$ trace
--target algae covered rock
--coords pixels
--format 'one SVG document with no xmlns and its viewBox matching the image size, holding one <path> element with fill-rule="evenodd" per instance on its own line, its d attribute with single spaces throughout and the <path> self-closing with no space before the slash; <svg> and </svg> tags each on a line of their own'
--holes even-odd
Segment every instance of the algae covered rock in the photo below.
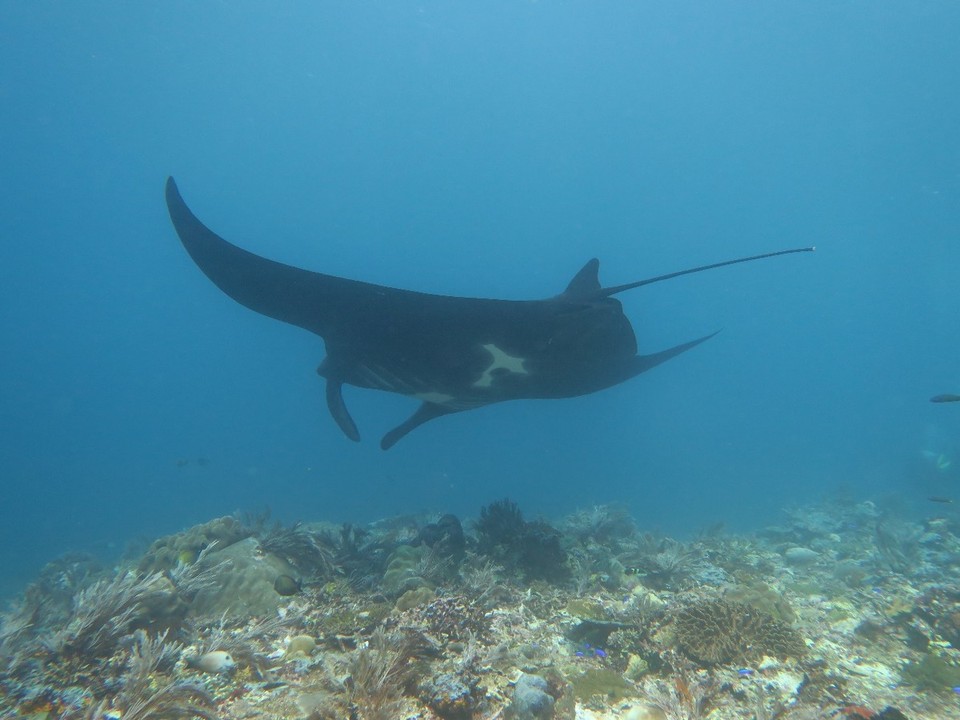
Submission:
<svg viewBox="0 0 960 720">
<path fill-rule="evenodd" d="M 418 606 L 427 604 L 436 599 L 436 594 L 432 589 L 425 587 L 415 589 L 406 591 L 397 601 L 395 606 L 398 611 L 403 612 Z"/>
<path fill-rule="evenodd" d="M 614 670 L 606 668 L 592 668 L 571 679 L 575 696 L 579 701 L 585 701 L 593 697 L 599 697 L 608 702 L 615 702 L 637 694 L 633 685 L 625 679 L 622 674 Z"/>
<path fill-rule="evenodd" d="M 552 718 L 555 700 L 549 693 L 548 683 L 542 676 L 523 673 L 517 681 L 514 687 L 508 716 L 517 720 L 532 720 Z"/>
<path fill-rule="evenodd" d="M 727 591 L 724 596 L 725 600 L 744 604 L 752 607 L 771 616 L 775 619 L 785 623 L 793 623 L 796 619 L 796 614 L 786 597 L 781 593 L 776 591 L 768 585 L 758 581 L 735 586 Z"/>
<path fill-rule="evenodd" d="M 805 566 L 815 564 L 820 558 L 820 554 L 809 548 L 801 546 L 795 546 L 789 548 L 784 551 L 784 558 L 789 564 L 797 566 Z"/>
<path fill-rule="evenodd" d="M 224 516 L 190 528 L 178 533 L 160 538 L 153 542 L 140 561 L 138 570 L 143 573 L 171 570 L 179 564 L 190 564 L 196 561 L 204 550 L 212 547 L 219 551 L 251 535 L 251 531 L 246 528 L 233 516 Z"/>
<path fill-rule="evenodd" d="M 400 595 L 407 591 L 425 587 L 430 588 L 431 584 L 421 575 L 421 562 L 425 557 L 428 551 L 427 546 L 400 545 L 389 557 L 382 584 L 386 593 L 393 595 Z"/>
<path fill-rule="evenodd" d="M 470 720 L 484 694 L 484 690 L 479 686 L 477 678 L 467 673 L 461 672 L 456 673 L 442 672 L 420 683 L 419 694 L 424 703 L 438 716 L 446 720 Z"/>
<path fill-rule="evenodd" d="M 191 605 L 191 613 L 196 616 L 218 616 L 228 612 L 231 616 L 252 616 L 273 614 L 281 604 L 287 603 L 289 599 L 277 593 L 274 586 L 277 576 L 292 575 L 297 572 L 285 561 L 273 555 L 262 553 L 256 540 L 251 537 L 234 543 L 225 549 L 210 553 L 201 558 L 200 563 L 207 565 L 212 576 L 212 582 L 198 592 Z"/>
</svg>

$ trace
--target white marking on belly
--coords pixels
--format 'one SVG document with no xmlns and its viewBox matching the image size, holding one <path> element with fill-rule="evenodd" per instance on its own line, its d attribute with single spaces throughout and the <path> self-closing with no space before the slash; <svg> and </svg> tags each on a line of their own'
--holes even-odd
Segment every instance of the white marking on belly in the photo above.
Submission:
<svg viewBox="0 0 960 720">
<path fill-rule="evenodd" d="M 429 392 L 416 393 L 412 396 L 424 402 L 442 405 L 447 405 L 450 401 L 454 400 L 454 396 L 438 392 L 433 391 Z"/>
<path fill-rule="evenodd" d="M 529 374 L 524 365 L 526 359 L 509 355 L 493 343 L 489 343 L 481 346 L 490 353 L 493 359 L 490 365 L 483 372 L 478 380 L 473 383 L 473 387 L 481 387 L 486 388 L 491 387 L 495 378 L 494 372 L 500 370 L 506 370 L 508 373 L 525 375 Z"/>
</svg>

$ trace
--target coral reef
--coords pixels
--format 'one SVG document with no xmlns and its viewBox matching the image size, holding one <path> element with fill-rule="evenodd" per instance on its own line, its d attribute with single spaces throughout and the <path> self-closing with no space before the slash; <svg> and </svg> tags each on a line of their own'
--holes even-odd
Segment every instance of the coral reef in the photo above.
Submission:
<svg viewBox="0 0 960 720">
<path fill-rule="evenodd" d="M 722 663 L 747 663 L 761 659 L 765 655 L 782 658 L 802 656 L 806 650 L 803 640 L 796 631 L 769 615 L 744 604 L 722 600 L 709 600 L 694 603 L 678 611 L 673 621 L 673 629 L 677 643 L 681 650 L 692 659 L 704 665 L 714 665 Z"/>
<path fill-rule="evenodd" d="M 518 506 L 507 498 L 483 507 L 476 525 L 478 538 L 478 551 L 510 570 L 519 571 L 527 581 L 540 579 L 552 582 L 562 582 L 570 576 L 570 570 L 566 563 L 568 555 L 560 543 L 561 537 L 559 531 L 543 521 L 525 522 Z"/>
<path fill-rule="evenodd" d="M 335 546 L 329 537 L 324 534 L 311 531 L 303 527 L 301 523 L 297 523 L 290 527 L 277 526 L 257 536 L 261 551 L 283 560 L 296 570 L 299 576 L 307 578 L 311 582 L 320 582 L 334 576 L 338 570 L 335 561 Z"/>
<path fill-rule="evenodd" d="M 221 550 L 253 534 L 251 530 L 243 525 L 236 517 L 224 516 L 190 528 L 181 532 L 160 538 L 153 542 L 138 564 L 138 571 L 144 574 L 171 570 L 181 564 L 188 565 L 196 561 L 203 551 L 213 546 Z"/>
<path fill-rule="evenodd" d="M 622 508 L 598 505 L 559 522 L 526 521 L 516 504 L 504 499 L 484 507 L 469 534 L 453 515 L 405 516 L 363 526 L 320 524 L 270 525 L 264 517 L 216 520 L 155 542 L 142 557 L 129 557 L 109 571 L 88 556 L 70 555 L 50 563 L 0 618 L 0 716 L 16 720 L 194 718 L 304 720 L 406 720 L 417 717 L 445 720 L 686 720 L 705 717 L 735 720 L 929 720 L 955 716 L 960 673 L 960 593 L 954 575 L 960 564 L 960 524 L 933 519 L 921 524 L 880 511 L 871 503 L 828 504 L 790 511 L 787 522 L 752 536 L 710 531 L 685 541 L 638 530 Z"/>
</svg>

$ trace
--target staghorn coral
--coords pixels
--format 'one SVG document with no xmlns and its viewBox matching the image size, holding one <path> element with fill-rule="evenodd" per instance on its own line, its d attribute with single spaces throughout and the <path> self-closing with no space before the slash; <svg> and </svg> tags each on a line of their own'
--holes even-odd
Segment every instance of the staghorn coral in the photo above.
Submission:
<svg viewBox="0 0 960 720">
<path fill-rule="evenodd" d="M 779 657 L 798 657 L 804 654 L 806 647 L 801 636 L 788 625 L 776 620 L 771 616 L 744 604 L 722 600 L 712 600 L 699 602 L 685 607 L 676 614 L 673 623 L 674 634 L 677 645 L 691 659 L 705 666 L 729 663 L 743 663 L 758 659 L 764 655 Z"/>
</svg>

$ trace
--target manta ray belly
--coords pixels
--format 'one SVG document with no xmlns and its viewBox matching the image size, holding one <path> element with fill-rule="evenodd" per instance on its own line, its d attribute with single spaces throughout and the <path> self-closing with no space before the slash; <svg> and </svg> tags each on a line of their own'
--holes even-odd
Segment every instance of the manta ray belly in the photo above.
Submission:
<svg viewBox="0 0 960 720">
<path fill-rule="evenodd" d="M 478 388 L 488 388 L 492 386 L 496 378 L 505 374 L 511 374 L 528 375 L 529 373 L 524 366 L 526 359 L 510 355 L 493 343 L 488 343 L 481 346 L 493 357 L 490 365 L 482 372 L 480 376 L 472 385 Z"/>
</svg>

